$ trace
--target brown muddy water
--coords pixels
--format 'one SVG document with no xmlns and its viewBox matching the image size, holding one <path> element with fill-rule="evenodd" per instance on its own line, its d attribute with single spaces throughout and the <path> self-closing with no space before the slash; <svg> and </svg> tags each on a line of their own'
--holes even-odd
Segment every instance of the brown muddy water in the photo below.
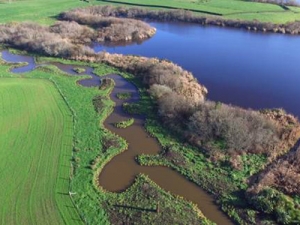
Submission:
<svg viewBox="0 0 300 225">
<path fill-rule="evenodd" d="M 133 117 L 125 113 L 122 109 L 122 104 L 127 100 L 121 100 L 116 97 L 117 93 L 130 92 L 132 95 L 130 102 L 138 101 L 139 97 L 137 88 L 132 84 L 119 75 L 109 75 L 105 77 L 112 78 L 115 82 L 115 86 L 110 96 L 112 100 L 116 103 L 114 110 L 104 123 L 105 127 L 112 132 L 117 134 L 123 138 L 128 142 L 129 146 L 127 150 L 113 158 L 103 169 L 99 176 L 99 185 L 105 189 L 112 192 L 119 192 L 123 191 L 132 185 L 136 176 L 140 173 L 145 174 L 162 188 L 176 195 L 182 196 L 187 200 L 194 202 L 207 218 L 216 223 L 222 225 L 233 224 L 223 212 L 218 207 L 214 202 L 214 199 L 197 185 L 175 171 L 169 168 L 160 166 L 140 166 L 135 160 L 136 156 L 140 154 L 157 154 L 162 150 L 156 139 L 150 137 L 144 128 L 145 119 L 141 116 L 134 116 L 135 121 L 133 125 L 124 129 L 118 129 L 112 124 Z M 98 86 L 101 82 L 101 78 L 92 73 L 93 69 L 89 67 L 83 67 L 87 70 L 82 74 L 78 74 L 72 69 L 79 66 L 66 65 L 59 63 L 46 63 L 56 66 L 63 71 L 73 75 L 79 75 L 86 74 L 91 76 L 91 79 L 81 80 L 79 83 L 84 86 Z M 3 59 L 9 62 L 28 62 L 27 66 L 13 69 L 10 71 L 16 73 L 27 72 L 41 65 L 36 64 L 32 57 L 18 55 L 14 55 L 4 50 L 2 54 Z"/>
</svg>

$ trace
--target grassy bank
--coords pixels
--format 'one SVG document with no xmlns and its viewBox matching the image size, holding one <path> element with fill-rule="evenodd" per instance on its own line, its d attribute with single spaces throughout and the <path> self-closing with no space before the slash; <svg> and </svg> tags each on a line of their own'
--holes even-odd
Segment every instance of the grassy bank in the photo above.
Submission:
<svg viewBox="0 0 300 225">
<path fill-rule="evenodd" d="M 92 0 L 88 2 L 84 1 L 76 1 L 66 0 L 58 2 L 54 0 L 47 1 L 45 0 L 26 0 L 22 1 L 16 0 L 1 0 L 0 3 L 1 7 L 0 18 L 0 23 L 15 21 L 37 21 L 44 24 L 52 24 L 56 19 L 56 17 L 60 12 L 79 7 L 84 7 L 94 5 L 105 5 L 109 4 L 120 5 L 131 5 L 140 6 L 158 9 L 169 8 L 177 8 L 198 11 L 198 14 L 208 15 L 211 14 L 220 14 L 225 18 L 232 19 L 251 20 L 255 19 L 264 22 L 282 23 L 291 22 L 299 19 L 299 15 L 300 9 L 296 7 L 289 7 L 288 11 L 277 5 L 271 4 L 266 4 L 240 0 L 226 0 L 194 1 L 186 0 L 182 1 L 178 0 L 166 0 L 162 1 L 156 0 L 147 0 L 143 1 L 137 0 L 100 1 Z"/>
</svg>

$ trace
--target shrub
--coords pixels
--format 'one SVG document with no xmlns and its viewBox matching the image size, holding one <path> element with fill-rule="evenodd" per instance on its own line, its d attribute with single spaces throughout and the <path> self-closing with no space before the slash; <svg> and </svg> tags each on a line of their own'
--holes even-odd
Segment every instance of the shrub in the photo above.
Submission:
<svg viewBox="0 0 300 225">
<path fill-rule="evenodd" d="M 190 133 L 197 135 L 197 140 L 203 143 L 211 142 L 215 140 L 224 140 L 225 144 L 225 149 L 229 150 L 229 149 L 248 152 L 247 151 L 259 150 L 262 153 L 267 153 L 273 150 L 275 145 L 278 143 L 278 138 L 275 124 L 259 113 L 251 110 L 245 110 L 237 107 L 233 107 L 223 104 L 221 106 L 213 102 L 205 102 L 198 105 L 187 123 L 188 128 Z"/>
<path fill-rule="evenodd" d="M 123 103 L 123 106 L 122 104 L 123 109 L 126 113 L 133 114 L 141 114 L 145 111 L 144 110 L 140 104 L 138 103 Z"/>
<path fill-rule="evenodd" d="M 278 223 L 287 224 L 299 224 L 300 220 L 300 211 L 295 204 L 292 199 L 288 197 L 274 189 L 270 188 L 266 188 L 260 192 L 256 195 L 250 197 L 250 201 L 255 207 L 255 208 L 268 214 L 272 214 L 275 216 Z"/>
<path fill-rule="evenodd" d="M 126 100 L 131 98 L 132 94 L 129 92 L 126 92 L 122 93 L 117 93 L 117 98 L 119 99 Z"/>
</svg>

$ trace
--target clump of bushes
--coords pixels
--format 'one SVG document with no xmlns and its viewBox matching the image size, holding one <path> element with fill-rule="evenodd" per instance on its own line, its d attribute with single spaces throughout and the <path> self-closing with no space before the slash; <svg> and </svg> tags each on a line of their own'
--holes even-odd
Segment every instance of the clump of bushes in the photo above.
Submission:
<svg viewBox="0 0 300 225">
<path fill-rule="evenodd" d="M 51 56 L 55 56 L 66 57 L 66 58 L 80 54 L 90 54 L 94 51 L 88 47 L 80 45 L 73 43 L 73 39 L 63 38 L 59 33 L 51 32 L 51 28 L 32 23 L 12 23 L 8 24 L 0 25 L 0 43 L 9 45 L 13 47 L 28 51 L 33 52 L 44 55 Z"/>
<path fill-rule="evenodd" d="M 114 80 L 109 78 L 103 78 L 102 80 L 101 78 L 101 83 L 99 87 L 100 90 L 105 90 L 114 86 L 115 84 Z"/>
<path fill-rule="evenodd" d="M 142 109 L 140 104 L 138 103 L 128 103 L 126 102 L 122 104 L 123 109 L 126 113 L 131 114 L 141 114 L 143 113 L 143 109 Z"/>
<path fill-rule="evenodd" d="M 99 14 L 94 11 L 77 9 L 78 10 L 61 13 L 59 17 L 62 20 L 75 21 L 78 23 L 91 26 L 96 30 L 96 37 L 95 41 L 99 42 L 103 42 L 107 41 L 111 42 L 130 41 L 140 41 L 152 37 L 157 30 L 146 23 L 142 21 L 132 19 L 122 18 L 123 19 L 103 15 Z"/>
<path fill-rule="evenodd" d="M 77 44 L 85 44 L 90 43 L 96 39 L 96 35 L 95 31 L 91 28 L 87 26 L 81 25 L 76 22 L 72 21 L 71 22 L 65 21 L 58 21 L 53 25 L 49 27 L 48 32 L 54 33 L 60 35 L 63 39 L 67 39 L 71 40 L 72 43 Z"/>
<path fill-rule="evenodd" d="M 195 102 L 189 101 L 183 96 L 160 85 L 156 85 L 155 92 L 153 86 L 149 89 L 151 94 L 153 92 L 158 104 L 158 111 L 165 126 L 166 126 L 181 136 L 191 144 L 201 149 L 204 148 L 207 154 L 216 161 L 220 160 L 224 160 L 225 156 L 230 156 L 230 162 L 233 168 L 240 169 L 243 167 L 241 158 L 240 156 L 244 154 L 261 154 L 267 156 L 269 162 L 288 151 L 291 146 L 293 146 L 300 136 L 300 128 L 298 120 L 294 117 L 285 113 L 280 110 L 269 110 L 260 112 L 252 110 L 248 110 L 216 102 L 207 101 Z"/>
<path fill-rule="evenodd" d="M 134 118 L 129 118 L 129 119 L 115 123 L 115 126 L 118 128 L 126 128 L 130 126 L 134 123 Z"/>
<path fill-rule="evenodd" d="M 9 23 L 0 25 L 0 43 L 9 45 L 20 49 L 37 53 L 49 56 L 56 56 L 68 58 L 83 55 L 89 56 L 94 54 L 93 50 L 85 45 L 89 44 L 96 41 L 106 41 L 110 42 L 125 41 L 139 41 L 150 37 L 155 34 L 155 29 L 143 22 L 131 19 L 107 18 L 101 17 L 102 25 L 96 29 L 90 27 L 85 25 L 81 25 L 74 21 L 60 21 L 49 27 L 31 23 Z M 88 21 L 85 22 L 89 25 Z"/>
<path fill-rule="evenodd" d="M 128 92 L 123 92 L 125 93 L 117 93 L 117 95 L 116 95 L 118 99 L 125 100 L 130 99 L 132 95 L 132 94 Z"/>
<path fill-rule="evenodd" d="M 100 95 L 99 96 L 95 96 L 92 101 L 96 112 L 99 113 L 103 110 L 104 107 L 105 109 L 105 105 L 104 101 L 107 100 L 106 97 L 104 97 Z"/>
<path fill-rule="evenodd" d="M 199 146 L 208 143 L 212 143 L 216 140 L 221 140 L 225 144 L 221 147 L 226 150 L 232 150 L 246 152 L 268 153 L 273 150 L 278 142 L 277 130 L 275 125 L 272 121 L 267 119 L 258 112 L 251 110 L 245 110 L 237 107 L 233 107 L 225 104 L 218 105 L 218 103 L 208 101 L 197 105 L 192 113 L 187 122 L 188 134 L 192 140 L 192 142 Z"/>
<path fill-rule="evenodd" d="M 118 139 L 119 138 L 113 135 L 107 135 L 102 138 L 101 142 L 103 146 L 104 151 L 106 151 L 110 148 L 118 148 L 120 147 L 120 143 Z"/>
<path fill-rule="evenodd" d="M 249 200 L 255 207 L 257 209 L 267 214 L 271 214 L 274 215 L 278 223 L 283 224 L 299 224 L 300 220 L 300 214 L 299 205 L 295 204 L 295 202 L 291 198 L 276 190 L 268 187 L 263 190 L 258 193 L 259 194 L 252 195 L 250 194 Z"/>
<path fill-rule="evenodd" d="M 73 68 L 73 71 L 79 74 L 85 72 L 86 71 L 85 68 L 80 67 L 77 67 Z"/>
</svg>

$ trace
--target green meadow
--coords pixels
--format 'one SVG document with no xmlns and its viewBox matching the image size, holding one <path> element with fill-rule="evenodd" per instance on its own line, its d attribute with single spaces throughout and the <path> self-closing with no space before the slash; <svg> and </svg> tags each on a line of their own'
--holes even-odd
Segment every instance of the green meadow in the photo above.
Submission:
<svg viewBox="0 0 300 225">
<path fill-rule="evenodd" d="M 0 94 L 1 98 L 0 105 L 0 175 L 0 197 L 1 201 L 0 220 L 0 224 L 62 224 L 66 221 L 72 221 L 72 224 L 81 224 L 80 218 L 75 210 L 68 193 L 69 189 L 70 161 L 72 152 L 73 132 L 72 116 L 70 111 L 52 82 L 46 80 L 36 79 L 8 78 L 0 78 Z"/>
</svg>

